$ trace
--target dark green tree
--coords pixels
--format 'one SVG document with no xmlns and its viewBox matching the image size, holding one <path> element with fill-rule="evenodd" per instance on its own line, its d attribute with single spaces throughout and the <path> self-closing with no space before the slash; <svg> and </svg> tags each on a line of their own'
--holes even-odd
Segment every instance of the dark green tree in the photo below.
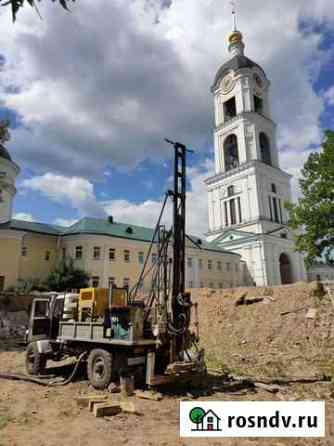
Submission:
<svg viewBox="0 0 334 446">
<path fill-rule="evenodd" d="M 84 288 L 88 287 L 90 277 L 84 270 L 75 267 L 74 263 L 72 258 L 67 258 L 60 261 L 53 271 L 51 271 L 46 281 L 48 288 L 53 291 L 64 291 L 72 289 L 77 289 Z"/>
<path fill-rule="evenodd" d="M 302 170 L 302 177 L 300 181 L 302 196 L 295 205 L 291 204 L 285 205 L 290 212 L 290 220 L 289 224 L 292 229 L 300 231 L 296 238 L 296 250 L 306 254 L 306 266 L 310 266 L 313 262 L 322 258 L 329 263 L 334 263 L 333 253 L 334 255 L 334 131 L 327 131 L 321 152 L 311 153 Z"/>
<path fill-rule="evenodd" d="M 9 134 L 10 121 L 6 119 L 7 120 L 1 120 L 0 123 L 0 144 L 4 144 L 10 140 L 10 132 Z"/>
<path fill-rule="evenodd" d="M 39 2 L 42 0 L 0 0 L 0 5 L 3 6 L 10 6 L 11 8 L 13 21 L 15 22 L 17 14 L 20 9 L 27 4 L 36 9 L 39 15 L 39 12 L 37 6 L 37 1 Z M 59 3 L 64 9 L 68 10 L 68 6 L 67 5 L 69 1 L 75 2 L 74 1 L 76 0 L 50 0 L 53 2 L 59 2 Z"/>
</svg>

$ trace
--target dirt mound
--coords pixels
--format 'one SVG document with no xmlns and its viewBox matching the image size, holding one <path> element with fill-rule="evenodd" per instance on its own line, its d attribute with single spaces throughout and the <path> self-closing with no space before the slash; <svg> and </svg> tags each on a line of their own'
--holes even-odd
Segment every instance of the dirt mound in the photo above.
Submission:
<svg viewBox="0 0 334 446">
<path fill-rule="evenodd" d="M 24 335 L 29 322 L 29 310 L 34 296 L 18 295 L 11 293 L 4 293 L 0 295 L 0 340 L 13 337 L 17 337 L 22 338 Z"/>
<path fill-rule="evenodd" d="M 193 300 L 198 303 L 201 343 L 206 350 L 208 365 L 213 368 L 227 370 L 239 375 L 284 376 L 301 376 L 319 374 L 334 375 L 334 308 L 329 298 L 321 293 L 316 284 L 300 283 L 282 287 L 246 288 L 219 290 L 204 289 L 191 291 Z"/>
</svg>

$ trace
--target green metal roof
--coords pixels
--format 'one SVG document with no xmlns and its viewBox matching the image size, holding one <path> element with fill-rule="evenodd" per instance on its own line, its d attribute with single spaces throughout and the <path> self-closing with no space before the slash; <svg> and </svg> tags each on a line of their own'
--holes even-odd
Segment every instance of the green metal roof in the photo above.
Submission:
<svg viewBox="0 0 334 446">
<path fill-rule="evenodd" d="M 20 220 L 12 219 L 11 221 L 0 225 L 0 229 L 6 229 L 21 230 L 25 231 L 38 233 L 52 235 L 59 235 L 63 232 L 64 228 L 54 225 L 42 223 Z"/>
<path fill-rule="evenodd" d="M 153 236 L 154 230 L 150 228 L 143 227 L 130 224 L 115 222 L 111 223 L 106 219 L 87 218 L 83 218 L 65 230 L 64 229 L 63 235 L 68 235 L 81 233 L 105 235 L 129 239 L 147 241 L 151 241 Z"/>
<path fill-rule="evenodd" d="M 110 236 L 148 242 L 152 240 L 154 233 L 154 229 L 130 224 L 115 222 L 111 223 L 107 220 L 90 218 L 83 218 L 63 232 L 63 235 L 70 235 L 82 233 L 91 234 L 109 235 Z M 194 247 L 196 246 L 202 249 L 219 252 L 223 252 L 232 255 L 240 256 L 230 251 L 221 249 L 218 245 L 213 242 L 209 242 L 192 235 L 187 238 L 194 243 Z M 197 241 L 200 240 L 200 245 Z"/>
<path fill-rule="evenodd" d="M 51 235 L 68 236 L 78 234 L 82 234 L 103 235 L 127 239 L 147 242 L 151 242 L 154 233 L 154 229 L 125 223 L 121 223 L 115 222 L 111 223 L 106 219 L 89 218 L 85 217 L 75 223 L 69 227 L 65 227 L 43 223 L 23 221 L 14 219 L 7 223 L 0 225 L 0 229 L 7 229 L 20 230 Z M 206 250 L 218 252 L 239 256 L 238 254 L 222 249 L 214 242 L 208 242 L 198 237 L 190 235 L 187 239 L 193 242 L 194 246 Z"/>
</svg>

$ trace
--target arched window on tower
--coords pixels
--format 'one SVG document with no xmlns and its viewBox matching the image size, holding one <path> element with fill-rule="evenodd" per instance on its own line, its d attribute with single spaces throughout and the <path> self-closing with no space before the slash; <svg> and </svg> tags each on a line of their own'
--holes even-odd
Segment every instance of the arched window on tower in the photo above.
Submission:
<svg viewBox="0 0 334 446">
<path fill-rule="evenodd" d="M 225 166 L 225 170 L 228 171 L 239 166 L 238 144 L 237 138 L 236 135 L 232 134 L 226 138 L 224 145 Z"/>
<path fill-rule="evenodd" d="M 269 139 L 265 133 L 261 132 L 259 136 L 260 141 L 261 161 L 269 165 L 272 165 L 271 158 L 270 142 Z"/>
</svg>

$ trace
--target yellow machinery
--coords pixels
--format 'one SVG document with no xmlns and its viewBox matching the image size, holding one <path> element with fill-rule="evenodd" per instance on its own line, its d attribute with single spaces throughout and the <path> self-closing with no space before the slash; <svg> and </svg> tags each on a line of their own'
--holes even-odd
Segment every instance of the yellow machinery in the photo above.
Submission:
<svg viewBox="0 0 334 446">
<path fill-rule="evenodd" d="M 84 289 L 81 289 L 79 298 L 78 311 L 79 321 L 82 322 L 89 318 L 91 320 L 95 320 L 100 318 L 104 318 L 105 312 L 108 307 L 108 300 L 109 290 L 106 288 L 88 288 Z"/>
<path fill-rule="evenodd" d="M 92 321 L 100 318 L 104 318 L 106 309 L 127 307 L 128 303 L 128 293 L 126 289 L 113 287 L 111 289 L 103 288 L 88 288 L 80 290 L 78 309 L 79 323 L 89 319 Z"/>
</svg>

